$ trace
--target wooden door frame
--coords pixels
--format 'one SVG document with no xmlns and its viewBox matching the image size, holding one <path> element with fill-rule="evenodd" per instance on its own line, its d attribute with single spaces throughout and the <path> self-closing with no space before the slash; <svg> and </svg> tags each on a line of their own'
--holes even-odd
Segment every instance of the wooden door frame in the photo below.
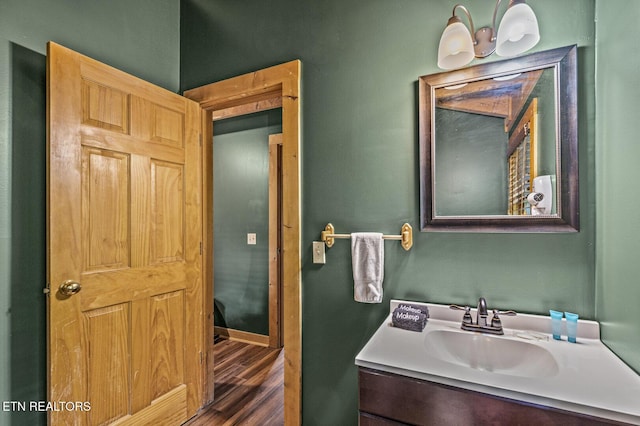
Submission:
<svg viewBox="0 0 640 426">
<path fill-rule="evenodd" d="M 204 289 L 206 368 L 204 374 L 204 402 L 209 403 L 213 400 L 213 340 L 213 287 L 205 284 L 213 282 L 213 124 L 214 118 L 230 117 L 282 107 L 282 262 L 283 310 L 283 339 L 285 351 L 284 376 L 284 409 L 285 425 L 301 425 L 301 333 L 301 259 L 300 152 L 300 139 L 301 106 L 300 92 L 301 62 L 296 60 L 286 63 L 185 91 L 184 96 L 198 102 L 204 111 L 202 121 L 203 145 L 203 253 L 204 257 L 203 274 Z"/>
<path fill-rule="evenodd" d="M 268 346 L 272 348 L 279 348 L 283 346 L 282 329 L 282 261 L 280 255 L 282 243 L 282 217 L 281 212 L 283 207 L 282 192 L 282 133 L 269 135 L 269 234 L 269 289 L 268 293 L 269 301 L 268 305 L 269 319 L 269 325 Z"/>
</svg>

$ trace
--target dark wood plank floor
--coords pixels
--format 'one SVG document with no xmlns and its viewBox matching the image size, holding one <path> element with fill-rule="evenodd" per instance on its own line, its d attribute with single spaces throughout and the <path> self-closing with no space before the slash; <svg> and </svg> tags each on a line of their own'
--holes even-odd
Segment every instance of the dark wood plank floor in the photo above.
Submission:
<svg viewBox="0 0 640 426">
<path fill-rule="evenodd" d="M 283 370 L 284 350 L 267 348 L 218 338 L 214 346 L 214 360 L 215 392 L 214 403 L 204 408 L 184 426 L 222 425 L 275 426 L 284 425 L 284 403 Z"/>
</svg>

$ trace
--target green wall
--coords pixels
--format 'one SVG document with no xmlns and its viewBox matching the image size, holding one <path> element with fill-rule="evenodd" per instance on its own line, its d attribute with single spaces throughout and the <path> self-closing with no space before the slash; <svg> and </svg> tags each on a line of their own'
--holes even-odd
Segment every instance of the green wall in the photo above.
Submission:
<svg viewBox="0 0 640 426">
<path fill-rule="evenodd" d="M 637 263 L 640 250 L 640 221 L 638 217 L 640 201 L 636 195 L 640 179 L 639 172 L 640 146 L 637 133 L 638 109 L 637 104 L 640 97 L 640 56 L 635 54 L 636 42 L 629 35 L 628 29 L 634 26 L 640 13 L 640 2 L 629 0 L 597 1 L 596 13 L 598 22 L 596 42 L 598 57 L 596 69 L 597 79 L 596 93 L 598 102 L 596 166 L 597 182 L 597 265 L 596 270 L 597 296 L 596 313 L 602 327 L 602 339 L 629 365 L 640 373 L 640 339 L 638 309 L 640 302 L 640 268 Z"/>
<path fill-rule="evenodd" d="M 460 111 L 436 108 L 435 114 L 436 130 L 435 178 L 436 186 L 436 214 L 442 216 L 483 215 L 506 215 L 508 208 L 508 162 L 507 151 L 509 135 L 504 131 L 504 119 L 485 115 Z"/>
<path fill-rule="evenodd" d="M 46 65 L 44 56 L 12 43 L 10 48 L 11 66 L 11 154 L 10 185 L 11 195 L 10 210 L 11 224 L 9 282 L 0 289 L 7 297 L 6 321 L 1 324 L 8 329 L 8 336 L 4 337 L 3 356 L 7 356 L 9 380 L 0 384 L 8 384 L 8 393 L 12 400 L 46 400 L 46 374 L 45 301 L 42 290 L 46 281 L 46 260 L 45 191 L 46 127 L 44 121 L 46 114 L 46 83 L 45 79 Z M 33 419 L 45 416 L 1 413 L 0 416 L 12 416 L 24 424 Z"/>
<path fill-rule="evenodd" d="M 366 305 L 353 302 L 349 243 L 339 241 L 327 253 L 327 265 L 313 265 L 310 246 L 328 222 L 334 223 L 337 232 L 376 231 L 396 234 L 405 220 L 418 229 L 419 212 L 418 197 L 417 77 L 439 71 L 436 66 L 437 42 L 456 1 L 428 0 L 387 1 L 326 0 L 320 1 L 281 0 L 232 2 L 221 0 L 182 0 L 181 85 L 182 90 L 298 58 L 302 60 L 302 167 L 303 417 L 305 425 L 344 425 L 357 423 L 357 377 L 353 359 L 385 317 L 390 297 L 471 305 L 484 295 L 492 306 L 542 314 L 552 307 L 579 312 L 583 318 L 595 317 L 595 123 L 595 92 L 594 88 L 595 48 L 594 0 L 532 0 L 543 33 L 537 51 L 574 44 L 579 46 L 579 105 L 581 232 L 573 234 L 516 234 L 414 233 L 414 248 L 407 253 L 396 243 L 387 241 L 383 305 Z M 490 23 L 493 5 L 481 0 L 465 0 L 477 24 Z"/>
<path fill-rule="evenodd" d="M 269 134 L 281 133 L 281 109 L 268 111 L 214 122 L 213 164 L 214 168 L 214 245 L 215 325 L 265 335 L 269 334 L 269 171 Z M 247 233 L 257 233 L 256 245 L 247 245 Z"/>
<path fill-rule="evenodd" d="M 46 399 L 46 368 L 45 303 L 42 291 L 46 282 L 46 222 L 45 209 L 46 177 L 45 173 L 46 157 L 46 42 L 52 40 L 176 92 L 179 84 L 179 21 L 180 5 L 178 0 L 112 0 L 108 1 L 68 0 L 0 0 L 0 315 L 0 401 L 41 401 Z M 44 413 L 13 413 L 0 411 L 0 425 L 24 425 L 45 424 Z"/>
</svg>

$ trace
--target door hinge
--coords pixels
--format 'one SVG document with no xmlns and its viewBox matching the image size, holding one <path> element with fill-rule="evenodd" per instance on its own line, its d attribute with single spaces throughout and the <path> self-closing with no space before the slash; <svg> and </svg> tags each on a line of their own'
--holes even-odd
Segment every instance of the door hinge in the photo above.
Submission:
<svg viewBox="0 0 640 426">
<path fill-rule="evenodd" d="M 203 254 L 203 245 L 201 241 L 199 244 L 200 255 L 202 256 Z"/>
<path fill-rule="evenodd" d="M 200 351 L 200 364 L 202 365 L 204 361 L 204 358 L 203 353 L 204 352 Z"/>
</svg>

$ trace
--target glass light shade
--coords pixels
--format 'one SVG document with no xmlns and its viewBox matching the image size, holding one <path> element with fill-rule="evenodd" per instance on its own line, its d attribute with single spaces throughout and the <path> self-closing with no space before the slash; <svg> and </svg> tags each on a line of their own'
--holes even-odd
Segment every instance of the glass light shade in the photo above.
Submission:
<svg viewBox="0 0 640 426">
<path fill-rule="evenodd" d="M 497 33 L 497 40 L 496 53 L 501 56 L 514 56 L 524 52 L 530 49 L 536 45 L 540 39 L 538 23 L 536 16 L 530 6 L 525 3 L 519 3 L 509 7 L 501 20 Z"/>
<path fill-rule="evenodd" d="M 475 55 L 472 38 L 468 29 L 463 23 L 459 21 L 448 24 L 443 33 L 440 40 L 438 52 L 438 67 L 445 69 L 452 69 L 461 67 L 472 61 Z"/>
</svg>

